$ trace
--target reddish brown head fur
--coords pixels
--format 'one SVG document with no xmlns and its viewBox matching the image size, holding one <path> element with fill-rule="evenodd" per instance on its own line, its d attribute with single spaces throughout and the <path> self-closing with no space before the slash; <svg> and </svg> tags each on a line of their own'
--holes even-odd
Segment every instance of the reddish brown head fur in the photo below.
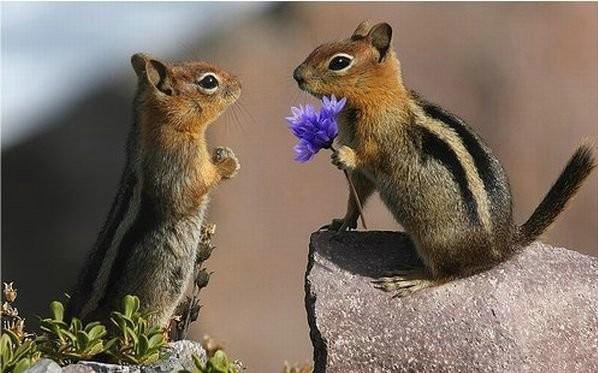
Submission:
<svg viewBox="0 0 598 373">
<path fill-rule="evenodd" d="M 194 137 L 198 137 L 226 108 L 237 100 L 241 91 L 240 83 L 236 77 L 213 65 L 203 62 L 190 62 L 171 64 L 161 62 L 145 54 L 139 53 L 132 56 L 131 62 L 139 80 L 138 103 L 138 112 L 142 114 L 140 126 L 148 126 L 156 130 L 174 130 L 180 133 Z"/>
<path fill-rule="evenodd" d="M 350 38 L 340 41 L 324 44 L 315 49 L 295 71 L 294 76 L 301 88 L 317 97 L 325 95 L 334 95 L 338 97 L 345 97 L 353 106 L 366 107 L 371 103 L 379 105 L 390 100 L 395 100 L 397 94 L 404 95 L 406 91 L 402 83 L 400 68 L 400 64 L 391 46 L 392 28 L 386 23 L 380 23 L 372 27 L 366 22 L 362 22 Z"/>
</svg>

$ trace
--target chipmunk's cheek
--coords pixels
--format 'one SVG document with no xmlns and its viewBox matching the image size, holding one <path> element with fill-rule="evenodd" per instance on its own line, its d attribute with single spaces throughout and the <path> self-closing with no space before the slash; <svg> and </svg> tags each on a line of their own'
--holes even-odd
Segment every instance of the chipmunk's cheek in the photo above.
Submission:
<svg viewBox="0 0 598 373">
<path fill-rule="evenodd" d="M 232 104 L 238 100 L 241 94 L 241 90 L 239 89 L 235 89 L 237 90 L 232 90 L 231 92 L 227 92 L 228 101 Z"/>
<path fill-rule="evenodd" d="M 305 81 L 299 85 L 302 90 L 314 96 L 318 97 L 318 95 L 321 95 L 321 91 L 322 87 L 321 82 L 314 80 L 307 80 Z"/>
</svg>

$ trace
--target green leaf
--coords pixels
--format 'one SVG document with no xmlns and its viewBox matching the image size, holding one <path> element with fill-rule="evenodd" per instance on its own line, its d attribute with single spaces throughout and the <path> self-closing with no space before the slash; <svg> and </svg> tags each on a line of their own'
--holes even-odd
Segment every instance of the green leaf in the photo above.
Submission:
<svg viewBox="0 0 598 373">
<path fill-rule="evenodd" d="M 88 347 L 87 353 L 89 356 L 93 356 L 103 352 L 105 351 L 105 347 L 102 341 L 101 340 L 98 340 L 91 342 L 89 346 Z"/>
<path fill-rule="evenodd" d="M 79 331 L 83 329 L 81 321 L 77 318 L 73 318 L 71 321 L 71 324 L 69 329 L 73 332 L 76 333 Z"/>
<path fill-rule="evenodd" d="M 29 359 L 23 359 L 19 361 L 18 361 L 13 369 L 13 373 L 21 373 L 23 372 L 31 366 L 31 360 Z"/>
<path fill-rule="evenodd" d="M 162 328 L 159 326 L 152 326 L 147 332 L 148 335 L 153 335 L 151 336 L 158 334 L 162 334 Z"/>
<path fill-rule="evenodd" d="M 18 361 L 31 352 L 34 346 L 32 342 L 28 341 L 23 344 L 22 345 L 17 347 L 13 354 L 12 360 Z"/>
<path fill-rule="evenodd" d="M 128 327 L 126 327 L 125 330 L 128 336 L 130 336 L 132 340 L 133 338 L 133 343 L 135 344 L 139 343 L 139 339 L 136 332 L 132 329 Z"/>
<path fill-rule="evenodd" d="M 192 354 L 192 358 L 195 366 L 196 368 L 202 370 L 204 365 L 202 361 L 197 354 Z"/>
<path fill-rule="evenodd" d="M 7 362 L 12 359 L 13 351 L 14 346 L 10 336 L 6 334 L 2 334 L 0 338 L 0 350 L 2 358 L 2 363 Z"/>
<path fill-rule="evenodd" d="M 218 369 L 222 371 L 225 371 L 227 364 L 227 357 L 225 353 L 221 350 L 218 350 L 210 360 L 213 366 Z"/>
<path fill-rule="evenodd" d="M 145 364 L 151 364 L 156 362 L 159 360 L 160 356 L 159 352 L 156 352 L 145 356 L 142 360 L 142 363 Z"/>
<path fill-rule="evenodd" d="M 140 365 L 142 362 L 134 356 L 130 355 L 126 354 L 128 355 L 121 355 L 120 358 L 124 361 L 130 364 L 136 365 Z"/>
<path fill-rule="evenodd" d="M 108 351 L 110 350 L 117 345 L 117 343 L 119 340 L 119 338 L 117 337 L 111 339 L 104 344 L 104 349 Z"/>
<path fill-rule="evenodd" d="M 148 344 L 150 348 L 152 348 L 164 345 L 165 343 L 164 337 L 161 333 L 159 334 L 155 334 L 150 337 L 148 341 Z"/>
<path fill-rule="evenodd" d="M 54 301 L 50 303 L 50 310 L 53 316 L 53 319 L 57 321 L 63 321 L 64 313 L 64 307 L 61 302 L 56 301 Z"/>
<path fill-rule="evenodd" d="M 76 335 L 76 340 L 80 350 L 85 350 L 87 347 L 89 343 L 90 339 L 88 335 L 84 332 L 82 331 L 78 331 Z"/>
<path fill-rule="evenodd" d="M 147 353 L 149 346 L 148 340 L 146 336 L 144 335 L 139 335 L 139 342 L 137 345 L 137 355 L 139 356 L 143 356 Z"/>
<path fill-rule="evenodd" d="M 106 335 L 106 328 L 102 325 L 95 324 L 97 325 L 93 326 L 90 330 L 87 326 L 85 330 L 88 330 L 88 336 L 90 340 L 95 340 L 101 338 Z"/>
<path fill-rule="evenodd" d="M 73 333 L 68 330 L 61 330 L 61 333 L 67 337 L 68 337 L 69 340 L 71 344 L 73 344 L 77 343 L 77 336 Z"/>
<path fill-rule="evenodd" d="M 13 344 L 18 345 L 20 344 L 20 339 L 14 332 L 9 329 L 7 329 L 3 331 L 9 338 Z"/>
<path fill-rule="evenodd" d="M 92 322 L 85 325 L 84 331 L 88 333 L 90 332 L 90 330 L 99 325 L 103 325 L 101 323 L 96 321 L 97 322 Z"/>
<path fill-rule="evenodd" d="M 123 310 L 125 315 L 129 317 L 130 317 L 134 314 L 139 310 L 140 302 L 139 298 L 136 296 L 130 295 L 126 295 L 123 299 Z"/>
<path fill-rule="evenodd" d="M 41 324 L 50 327 L 54 327 L 54 326 L 58 327 L 62 329 L 68 329 L 69 327 L 64 321 L 49 319 L 45 319 L 41 321 Z"/>
</svg>

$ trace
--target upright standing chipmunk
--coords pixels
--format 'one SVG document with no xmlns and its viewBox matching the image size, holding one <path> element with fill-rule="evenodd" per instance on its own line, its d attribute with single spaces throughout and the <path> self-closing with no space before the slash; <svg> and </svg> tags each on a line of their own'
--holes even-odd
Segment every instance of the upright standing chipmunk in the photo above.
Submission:
<svg viewBox="0 0 598 373">
<path fill-rule="evenodd" d="M 510 186 L 501 164 L 479 137 L 460 118 L 437 106 L 424 100 L 404 86 L 398 60 L 391 46 L 392 27 L 384 22 L 372 27 L 363 21 L 349 39 L 318 46 L 292 74 L 301 88 L 315 96 L 334 95 L 347 98 L 347 105 L 339 117 L 338 147 L 331 160 L 337 167 L 349 170 L 361 201 L 365 201 L 376 189 L 397 221 L 403 226 L 412 239 L 424 268 L 406 269 L 375 281 L 377 287 L 403 296 L 422 289 L 486 269 L 506 259 L 521 247 L 530 243 L 552 223 L 595 166 L 590 149 L 585 145 L 578 148 L 553 186 L 529 219 L 521 227 L 513 223 Z M 356 227 L 358 213 L 355 202 L 350 194 L 346 216 L 342 219 L 334 219 L 327 229 L 341 231 Z"/>
<path fill-rule="evenodd" d="M 160 325 L 167 324 L 183 294 L 184 289 L 192 273 L 209 192 L 226 179 L 233 177 L 239 169 L 239 163 L 230 148 L 220 147 L 210 154 L 205 137 L 206 128 L 230 105 L 240 96 L 241 88 L 237 78 L 217 67 L 204 62 L 192 62 L 176 64 L 163 63 L 144 54 L 134 54 L 131 61 L 138 78 L 138 87 L 134 104 L 135 119 L 128 138 L 126 163 L 117 195 L 87 263 L 80 277 L 78 286 L 69 303 L 68 314 L 88 320 L 107 320 L 113 307 L 127 294 L 138 295 L 143 309 L 157 312 L 151 316 L 151 321 Z"/>
</svg>

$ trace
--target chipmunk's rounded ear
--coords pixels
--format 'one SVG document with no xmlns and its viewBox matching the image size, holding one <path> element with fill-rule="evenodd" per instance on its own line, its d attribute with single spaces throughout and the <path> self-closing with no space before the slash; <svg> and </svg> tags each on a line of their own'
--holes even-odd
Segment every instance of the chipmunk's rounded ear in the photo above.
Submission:
<svg viewBox="0 0 598 373">
<path fill-rule="evenodd" d="M 144 53 L 136 53 L 131 58 L 131 63 L 139 79 L 144 79 L 163 93 L 168 95 L 172 95 L 174 91 L 173 88 L 173 80 L 170 72 L 167 66 L 161 62 Z"/>
<path fill-rule="evenodd" d="M 356 40 L 361 39 L 367 36 L 369 31 L 370 31 L 371 27 L 370 23 L 366 20 L 359 24 L 353 33 L 351 37 L 352 40 Z"/>
<path fill-rule="evenodd" d="M 152 58 L 148 55 L 143 53 L 137 53 L 131 56 L 131 63 L 134 70 L 139 78 L 140 78 L 145 74 L 146 68 L 146 66 L 147 62 Z"/>
<path fill-rule="evenodd" d="M 368 37 L 372 45 L 378 50 L 380 57 L 378 62 L 382 62 L 386 55 L 390 47 L 391 42 L 392 38 L 392 27 L 387 23 L 379 23 L 371 28 L 368 34 Z"/>
</svg>

